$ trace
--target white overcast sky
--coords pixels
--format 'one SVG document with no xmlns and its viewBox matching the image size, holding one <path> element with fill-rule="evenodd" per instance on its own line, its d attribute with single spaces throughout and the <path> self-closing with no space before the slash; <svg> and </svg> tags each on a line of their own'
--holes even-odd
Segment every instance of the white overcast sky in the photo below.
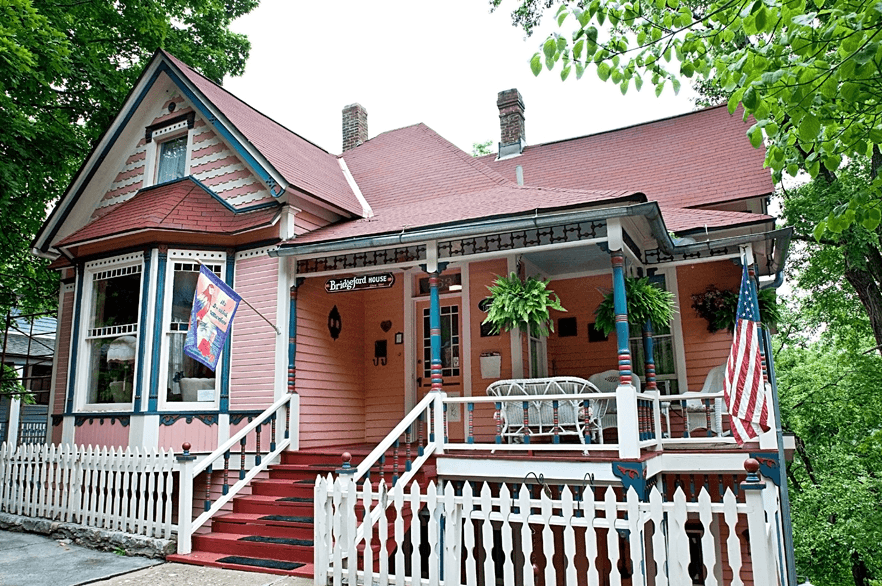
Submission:
<svg viewBox="0 0 882 586">
<path fill-rule="evenodd" d="M 537 144 L 604 131 L 694 110 L 687 83 L 676 98 L 669 86 L 659 99 L 648 82 L 638 94 L 633 88 L 623 97 L 616 85 L 599 81 L 592 67 L 578 82 L 574 76 L 562 83 L 557 70 L 533 77 L 528 62 L 549 31 L 555 30 L 553 14 L 545 18 L 542 29 L 528 39 L 511 25 L 512 0 L 490 15 L 488 0 L 262 0 L 258 8 L 233 24 L 234 30 L 248 35 L 253 48 L 243 77 L 226 79 L 225 87 L 263 113 L 334 154 L 341 152 L 341 111 L 344 106 L 357 101 L 368 110 L 369 136 L 421 122 L 469 153 L 473 142 L 500 140 L 496 93 L 516 86 L 525 102 L 527 144 Z"/>
</svg>

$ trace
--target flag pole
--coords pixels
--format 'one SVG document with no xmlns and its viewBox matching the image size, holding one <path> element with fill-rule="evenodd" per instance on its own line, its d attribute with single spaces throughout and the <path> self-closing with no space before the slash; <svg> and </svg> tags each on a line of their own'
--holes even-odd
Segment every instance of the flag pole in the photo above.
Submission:
<svg viewBox="0 0 882 586">
<path fill-rule="evenodd" d="M 248 302 L 245 298 L 240 296 L 242 302 L 246 304 L 250 308 L 269 325 L 274 329 L 278 336 L 282 334 L 280 329 L 258 310 Z M 206 266 L 198 259 L 193 259 L 201 266 Z"/>
</svg>

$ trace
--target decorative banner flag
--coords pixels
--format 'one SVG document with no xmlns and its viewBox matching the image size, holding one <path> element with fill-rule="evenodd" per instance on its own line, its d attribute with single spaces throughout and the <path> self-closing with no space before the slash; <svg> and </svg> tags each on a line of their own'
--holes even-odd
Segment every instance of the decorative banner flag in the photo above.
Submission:
<svg viewBox="0 0 882 586">
<path fill-rule="evenodd" d="M 746 266 L 744 266 L 740 291 L 733 342 L 728 360 L 724 383 L 724 393 L 734 439 L 740 447 L 745 441 L 758 436 L 758 430 L 769 431 L 765 384 L 762 370 L 758 326 L 759 318 L 757 297 Z"/>
<path fill-rule="evenodd" d="M 214 371 L 226 341 L 229 328 L 239 304 L 242 298 L 205 266 L 201 266 L 195 292 L 189 327 L 184 346 L 184 353 Z"/>
</svg>

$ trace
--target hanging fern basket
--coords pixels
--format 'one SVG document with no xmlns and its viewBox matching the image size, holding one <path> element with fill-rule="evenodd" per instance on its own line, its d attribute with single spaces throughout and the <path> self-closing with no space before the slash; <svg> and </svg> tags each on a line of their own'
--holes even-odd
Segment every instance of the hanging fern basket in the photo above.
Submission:
<svg viewBox="0 0 882 586">
<path fill-rule="evenodd" d="M 650 282 L 648 277 L 637 278 L 625 277 L 625 289 L 627 301 L 627 315 L 629 323 L 641 326 L 648 322 L 655 324 L 668 324 L 677 310 L 672 293 L 654 285 Z M 613 291 L 605 295 L 603 300 L 595 311 L 596 321 L 595 327 L 601 331 L 607 336 L 615 330 L 615 313 Z"/>
<path fill-rule="evenodd" d="M 490 293 L 487 317 L 483 323 L 491 325 L 494 333 L 518 328 L 527 331 L 534 336 L 545 336 L 554 331 L 550 310 L 567 311 L 561 306 L 559 296 L 548 288 L 549 281 L 530 277 L 523 281 L 514 272 L 506 277 L 499 276 L 488 289 Z"/>
</svg>

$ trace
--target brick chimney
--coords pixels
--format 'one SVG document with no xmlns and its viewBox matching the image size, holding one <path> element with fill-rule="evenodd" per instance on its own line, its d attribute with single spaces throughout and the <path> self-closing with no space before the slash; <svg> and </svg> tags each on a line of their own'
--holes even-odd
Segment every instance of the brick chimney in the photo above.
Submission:
<svg viewBox="0 0 882 586">
<path fill-rule="evenodd" d="M 342 148 L 343 152 L 347 151 L 360 145 L 368 140 L 367 110 L 358 103 L 354 103 L 345 107 L 342 112 Z"/>
<path fill-rule="evenodd" d="M 500 119 L 501 139 L 499 144 L 498 155 L 500 159 L 521 154 L 526 144 L 525 133 L 524 103 L 521 95 L 516 88 L 498 92 L 497 104 Z"/>
</svg>

